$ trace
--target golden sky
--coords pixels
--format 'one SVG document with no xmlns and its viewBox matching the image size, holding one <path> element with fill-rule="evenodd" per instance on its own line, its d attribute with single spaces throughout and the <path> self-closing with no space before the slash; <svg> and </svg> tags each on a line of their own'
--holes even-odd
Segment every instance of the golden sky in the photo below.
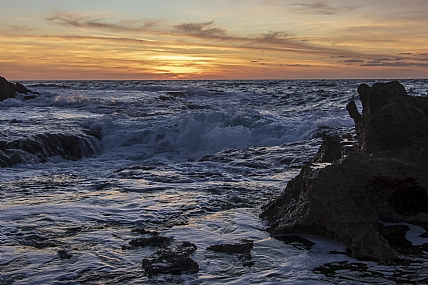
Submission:
<svg viewBox="0 0 428 285">
<path fill-rule="evenodd" d="M 428 0 L 331 0 L 327 1 L 269 0 L 72 0 L 0 0 L 0 74 L 10 80 L 41 79 L 275 79 L 340 78 L 428 78 Z"/>
</svg>

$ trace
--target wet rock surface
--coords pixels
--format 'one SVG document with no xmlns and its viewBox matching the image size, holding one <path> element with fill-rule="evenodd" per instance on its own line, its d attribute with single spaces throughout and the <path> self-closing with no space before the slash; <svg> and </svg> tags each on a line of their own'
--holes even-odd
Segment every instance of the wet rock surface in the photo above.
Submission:
<svg viewBox="0 0 428 285">
<path fill-rule="evenodd" d="M 170 248 L 163 248 L 157 251 L 150 256 L 143 259 L 142 263 L 142 267 L 149 276 L 157 274 L 181 274 L 185 273 L 190 274 L 199 272 L 199 265 L 195 261 L 190 258 L 190 256 L 197 248 L 195 244 L 188 242 L 184 242 L 172 249 Z"/>
<path fill-rule="evenodd" d="M 427 225 L 428 199 L 428 176 L 426 172 L 428 165 L 428 98 L 408 96 L 403 86 L 397 80 L 386 84 L 378 83 L 370 87 L 362 83 L 358 89 L 363 108 L 361 115 L 358 111 L 355 102 L 348 104 L 347 108 L 355 123 L 356 141 L 351 148 L 347 136 L 324 138 L 323 144 L 314 159 L 304 165 L 299 175 L 289 182 L 283 194 L 266 205 L 261 216 L 270 222 L 269 232 L 274 236 L 288 234 L 310 234 L 330 238 L 347 246 L 349 255 L 357 258 L 370 259 L 395 259 L 402 251 L 397 245 L 396 236 L 403 236 L 402 232 L 386 231 L 381 223 L 411 223 L 422 226 Z"/>
<path fill-rule="evenodd" d="M 243 261 L 243 266 L 247 266 L 250 267 L 255 264 L 251 261 L 252 257 L 251 254 L 251 250 L 253 247 L 253 241 L 249 240 L 245 240 L 241 242 L 233 244 L 227 244 L 213 245 L 208 247 L 207 250 L 218 252 L 229 253 L 238 254 L 239 259 Z"/>
<path fill-rule="evenodd" d="M 19 163 L 45 163 L 50 157 L 58 156 L 67 160 L 76 160 L 85 157 L 93 157 L 101 153 L 102 149 L 101 141 L 95 136 L 76 133 L 44 133 L 42 134 L 37 134 L 27 138 L 10 141 L 4 141 L 0 140 L 0 167 L 9 167 Z"/>
<path fill-rule="evenodd" d="M 152 236 L 148 237 L 137 238 L 132 240 L 129 242 L 129 246 L 123 246 L 122 249 L 126 249 L 134 247 L 156 246 L 161 247 L 166 247 L 170 245 L 173 240 L 173 238 L 162 236 L 156 233 L 154 235 L 152 232 Z"/>
</svg>

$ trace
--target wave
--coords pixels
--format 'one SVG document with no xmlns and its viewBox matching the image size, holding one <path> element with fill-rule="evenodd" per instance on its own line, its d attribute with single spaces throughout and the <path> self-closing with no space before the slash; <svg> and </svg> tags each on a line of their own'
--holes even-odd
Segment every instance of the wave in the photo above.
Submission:
<svg viewBox="0 0 428 285">
<path fill-rule="evenodd" d="M 118 115 L 109 115 L 97 120 L 91 119 L 81 125 L 86 128 L 102 132 L 106 156 L 112 153 L 131 159 L 139 157 L 146 158 L 161 153 L 170 153 L 174 155 L 181 153 L 180 157 L 184 157 L 192 160 L 197 159 L 207 154 L 213 154 L 226 149 L 243 149 L 255 146 L 277 146 L 287 143 L 294 142 L 320 136 L 320 129 L 328 127 L 347 127 L 351 125 L 350 120 L 335 116 L 325 116 L 314 111 L 301 116 L 284 118 L 270 114 L 265 114 L 253 109 L 243 111 L 239 110 L 233 111 L 208 110 L 204 109 L 189 113 L 182 113 L 177 116 L 166 115 L 161 119 L 157 117 L 149 119 L 134 120 L 130 121 L 121 119 Z"/>
<path fill-rule="evenodd" d="M 91 100 L 88 96 L 80 94 L 74 94 L 70 95 L 59 95 L 54 97 L 53 100 L 52 104 L 55 106 L 61 106 L 76 105 L 81 106 L 88 105 L 91 101 Z"/>
</svg>

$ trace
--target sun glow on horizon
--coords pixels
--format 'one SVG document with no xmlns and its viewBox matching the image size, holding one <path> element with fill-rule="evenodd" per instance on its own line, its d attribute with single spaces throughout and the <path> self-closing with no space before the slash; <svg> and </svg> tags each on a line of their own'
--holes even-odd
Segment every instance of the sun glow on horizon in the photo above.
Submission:
<svg viewBox="0 0 428 285">
<path fill-rule="evenodd" d="M 65 2 L 57 0 L 37 4 L 26 0 L 4 2 L 0 28 L 2 50 L 0 66 L 2 75 L 12 80 L 33 79 L 280 79 L 313 78 L 428 78 L 428 18 L 428 1 L 408 0 L 396 0 L 392 6 L 390 1 L 382 0 L 373 3 L 368 0 L 358 2 L 347 0 L 319 1 L 263 1 L 259 0 L 210 2 L 191 0 L 176 2 L 166 1 L 129 0 L 118 5 L 117 0 L 105 0 L 103 7 L 97 6 L 98 1 Z"/>
</svg>

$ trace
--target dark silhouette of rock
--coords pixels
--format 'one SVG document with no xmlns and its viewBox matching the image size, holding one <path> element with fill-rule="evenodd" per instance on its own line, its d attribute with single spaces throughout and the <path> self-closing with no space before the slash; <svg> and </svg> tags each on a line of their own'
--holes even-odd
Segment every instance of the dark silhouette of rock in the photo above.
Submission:
<svg viewBox="0 0 428 285">
<path fill-rule="evenodd" d="M 173 274 L 177 274 L 188 273 L 186 274 L 197 273 L 199 270 L 199 265 L 195 261 L 190 258 L 190 254 L 192 254 L 197 248 L 195 244 L 188 242 L 184 242 L 173 249 L 168 248 L 164 248 L 157 251 L 149 257 L 144 258 L 142 262 L 142 267 L 149 276 L 157 274 L 166 274 L 164 273 Z"/>
<path fill-rule="evenodd" d="M 21 83 L 17 82 L 16 84 L 15 82 L 14 88 L 15 92 L 19 93 L 26 94 L 30 92 L 33 93 L 23 85 Z"/>
<path fill-rule="evenodd" d="M 233 244 L 227 244 L 213 245 L 208 247 L 207 250 L 213 251 L 216 252 L 231 253 L 238 254 L 239 259 L 243 261 L 243 266 L 251 267 L 255 263 L 250 261 L 252 258 L 251 254 L 251 250 L 253 247 L 253 241 L 249 240 L 243 240 L 242 242 Z"/>
<path fill-rule="evenodd" d="M 227 244 L 213 245 L 208 247 L 207 250 L 218 252 L 236 253 L 239 254 L 249 254 L 251 250 L 253 247 L 253 242 L 251 241 L 244 241 L 244 242 L 232 244 Z"/>
<path fill-rule="evenodd" d="M 15 98 L 15 97 L 17 93 L 26 94 L 23 96 L 23 100 L 27 100 L 36 98 L 35 94 L 39 94 L 38 92 L 34 92 L 26 88 L 25 86 L 18 82 L 14 84 L 10 82 L 8 82 L 5 78 L 0 76 L 0 102 L 5 100 L 9 98 Z M 32 95 L 27 95 L 28 93 L 32 93 Z"/>
<path fill-rule="evenodd" d="M 43 163 L 53 156 L 59 156 L 68 160 L 76 160 L 85 157 L 93 157 L 101 153 L 102 149 L 101 141 L 97 138 L 91 135 L 64 133 L 42 133 L 26 138 L 9 141 L 0 141 L 0 167 L 9 167 L 21 163 Z"/>
<path fill-rule="evenodd" d="M 61 259 L 70 259 L 72 256 L 72 254 L 71 254 L 65 250 L 60 250 L 59 249 L 58 254 Z"/>
<path fill-rule="evenodd" d="M 396 223 L 407 222 L 424 226 L 428 225 L 428 174 L 428 99 L 424 97 L 416 97 L 408 96 L 403 86 L 397 80 L 386 84 L 378 83 L 370 87 L 362 83 L 358 89 L 363 108 L 362 114 L 359 113 L 354 101 L 346 106 L 356 125 L 356 142 L 350 148 L 346 136 L 325 137 L 318 153 L 313 160 L 305 164 L 298 176 L 290 181 L 282 195 L 265 206 L 261 216 L 270 222 L 269 232 L 274 236 L 292 234 L 309 234 L 330 238 L 347 246 L 349 255 L 359 258 L 380 259 L 391 259 L 397 257 L 397 251 L 401 252 L 393 242 L 390 232 L 386 231 L 383 223 L 392 222 Z"/>
<path fill-rule="evenodd" d="M 166 237 L 158 235 L 152 235 L 151 237 L 145 238 L 139 238 L 131 240 L 129 243 L 130 246 L 134 247 L 141 246 L 139 247 L 152 246 L 165 247 L 170 245 L 173 240 L 173 238 Z"/>
<path fill-rule="evenodd" d="M 14 98 L 16 94 L 16 92 L 13 87 L 13 84 L 9 83 L 5 78 L 0 76 L 0 102 L 5 100 L 9 98 Z"/>
<path fill-rule="evenodd" d="M 291 245 L 296 248 L 310 250 L 315 243 L 310 241 L 309 240 L 299 236 L 295 235 L 276 235 L 275 238 L 282 241 L 287 244 Z"/>
<path fill-rule="evenodd" d="M 406 150 L 416 143 L 415 148 L 420 147 L 427 149 L 428 145 L 428 101 L 427 97 L 422 97 L 408 96 L 403 86 L 397 81 L 393 81 L 388 83 L 376 83 L 371 88 L 362 83 L 358 89 L 363 108 L 361 116 L 358 112 L 354 102 L 350 102 L 347 106 L 348 111 L 355 122 L 357 131 L 358 146 L 359 150 L 372 153 L 388 150 L 396 152 Z"/>
</svg>

